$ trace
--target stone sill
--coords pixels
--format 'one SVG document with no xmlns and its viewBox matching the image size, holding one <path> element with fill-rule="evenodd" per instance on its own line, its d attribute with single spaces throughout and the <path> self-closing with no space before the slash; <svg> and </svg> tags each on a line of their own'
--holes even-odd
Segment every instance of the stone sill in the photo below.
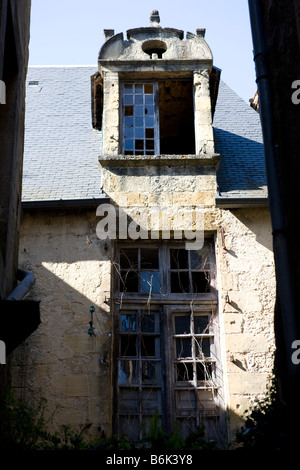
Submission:
<svg viewBox="0 0 300 470">
<path fill-rule="evenodd" d="M 207 166 L 212 166 L 217 167 L 220 159 L 220 154 L 200 154 L 198 155 L 155 155 L 151 156 L 147 155 L 103 155 L 99 156 L 98 161 L 102 167 L 121 167 L 125 166 L 129 167 L 144 166 L 170 166 L 174 167 Z"/>
</svg>

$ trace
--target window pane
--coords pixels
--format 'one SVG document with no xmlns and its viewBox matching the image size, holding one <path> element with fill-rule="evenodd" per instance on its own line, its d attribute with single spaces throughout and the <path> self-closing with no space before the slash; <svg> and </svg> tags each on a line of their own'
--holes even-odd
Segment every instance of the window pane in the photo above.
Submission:
<svg viewBox="0 0 300 470">
<path fill-rule="evenodd" d="M 147 117 L 146 115 L 145 120 L 145 127 L 152 127 L 150 128 L 154 127 L 154 117 Z"/>
<path fill-rule="evenodd" d="M 139 139 L 144 139 L 145 135 L 145 131 L 144 128 L 136 128 L 135 131 L 135 137 Z"/>
<path fill-rule="evenodd" d="M 122 335 L 120 339 L 120 355 L 123 356 L 137 356 L 136 339 L 136 335 Z"/>
<path fill-rule="evenodd" d="M 138 292 L 138 273 L 134 271 L 130 270 L 128 271 L 121 271 L 121 275 L 120 290 L 122 292 L 126 291 L 129 292 Z"/>
<path fill-rule="evenodd" d="M 141 104 L 139 105 L 143 104 L 143 95 L 135 95 L 135 101 L 134 99 L 135 104 Z"/>
<path fill-rule="evenodd" d="M 209 292 L 210 288 L 209 272 L 192 272 L 192 285 L 193 293 L 204 293 Z"/>
<path fill-rule="evenodd" d="M 152 106 L 146 106 L 145 110 L 145 114 L 149 116 L 152 116 L 154 113 L 154 107 Z"/>
<path fill-rule="evenodd" d="M 142 332 L 155 333 L 155 315 L 153 314 L 142 315 L 141 326 L 141 330 Z"/>
<path fill-rule="evenodd" d="M 130 93 L 132 93 L 133 87 L 133 85 L 131 84 L 124 84 L 124 90 L 125 94 Z"/>
<path fill-rule="evenodd" d="M 143 84 L 135 84 L 135 94 L 142 94 L 143 92 Z"/>
<path fill-rule="evenodd" d="M 147 384 L 154 384 L 158 382 L 157 374 L 156 369 L 159 365 L 160 364 L 149 362 L 151 361 L 142 361 L 142 384 L 146 385 Z"/>
<path fill-rule="evenodd" d="M 136 314 L 122 314 L 121 317 L 121 332 L 136 332 L 137 330 Z"/>
<path fill-rule="evenodd" d="M 136 139 L 135 142 L 135 149 L 139 150 L 143 150 L 144 146 L 144 140 Z"/>
<path fill-rule="evenodd" d="M 120 359 L 119 364 L 118 383 L 124 385 L 133 385 L 138 383 L 138 372 L 137 361 L 127 360 L 121 360 Z"/>
<path fill-rule="evenodd" d="M 175 364 L 175 376 L 177 381 L 186 381 L 193 380 L 193 364 L 191 363 L 182 363 L 178 364 Z"/>
<path fill-rule="evenodd" d="M 125 139 L 124 146 L 126 151 L 127 150 L 133 150 L 134 146 L 134 141 L 130 139 Z"/>
<path fill-rule="evenodd" d="M 145 84 L 145 93 L 148 94 L 152 94 L 153 92 L 153 84 L 149 83 L 147 84 Z"/>
<path fill-rule="evenodd" d="M 144 107 L 142 106 L 134 106 L 134 115 L 137 116 L 143 116 L 144 114 Z"/>
<path fill-rule="evenodd" d="M 145 130 L 146 134 L 146 138 L 154 138 L 154 129 L 152 128 L 148 128 L 146 129 Z"/>
<path fill-rule="evenodd" d="M 148 105 L 152 105 L 153 103 L 153 95 L 145 95 L 145 104 Z"/>
<path fill-rule="evenodd" d="M 133 96 L 131 95 L 124 95 L 124 104 L 127 105 L 133 105 Z"/>
<path fill-rule="evenodd" d="M 144 293 L 149 293 L 150 291 L 153 293 L 159 293 L 160 291 L 160 273 L 157 271 L 142 271 L 140 276 L 141 292 Z"/>
<path fill-rule="evenodd" d="M 187 269 L 189 268 L 188 261 L 188 250 L 182 249 L 171 249 L 170 251 L 170 255 L 171 263 L 170 261 L 171 269 Z"/>
<path fill-rule="evenodd" d="M 189 334 L 190 332 L 190 316 L 176 316 L 175 319 L 175 334 Z"/>
<path fill-rule="evenodd" d="M 156 338 L 153 336 L 148 336 L 142 335 L 141 338 L 141 355 L 144 356 L 155 356 L 156 354 L 156 350 L 155 346 Z"/>
<path fill-rule="evenodd" d="M 137 268 L 138 266 L 138 249 L 121 249 L 120 252 L 120 267 L 123 268 Z"/>
<path fill-rule="evenodd" d="M 158 249 L 146 248 L 145 249 L 141 249 L 141 268 L 144 269 L 158 269 L 159 267 Z"/>
<path fill-rule="evenodd" d="M 197 363 L 196 366 L 197 375 L 197 379 L 198 381 L 205 380 L 211 380 L 212 376 L 212 367 L 211 363 Z"/>
<path fill-rule="evenodd" d="M 144 125 L 144 118 L 142 117 L 135 117 L 134 120 L 135 126 L 138 127 L 143 127 Z"/>
<path fill-rule="evenodd" d="M 191 338 L 176 338 L 176 358 L 178 359 L 183 358 L 192 357 L 192 351 L 191 342 Z"/>
<path fill-rule="evenodd" d="M 191 261 L 191 269 L 199 269 L 203 268 L 203 264 L 202 257 L 197 251 L 192 250 L 190 251 Z"/>
<path fill-rule="evenodd" d="M 154 149 L 154 140 L 146 140 L 146 148 L 147 150 L 151 150 Z"/>
<path fill-rule="evenodd" d="M 133 138 L 134 132 L 133 127 L 126 127 L 124 130 L 124 138 L 127 139 L 129 138 Z"/>
<path fill-rule="evenodd" d="M 208 357 L 210 357 L 210 338 L 195 338 L 195 344 L 196 356 L 200 358 L 203 358 L 203 356 Z"/>
<path fill-rule="evenodd" d="M 189 273 L 187 272 L 171 272 L 171 293 L 189 293 L 190 289 L 189 288 Z"/>
<path fill-rule="evenodd" d="M 125 111 L 124 109 L 125 116 L 133 116 L 133 108 L 134 110 L 133 106 L 128 106 L 130 105 L 126 106 L 125 107 Z"/>
<path fill-rule="evenodd" d="M 133 122 L 133 117 L 127 116 L 125 116 L 125 127 L 133 127 L 134 121 Z"/>
<path fill-rule="evenodd" d="M 194 316 L 194 333 L 197 334 L 205 334 L 209 333 L 209 316 L 204 316 L 200 315 L 202 316 Z"/>
</svg>

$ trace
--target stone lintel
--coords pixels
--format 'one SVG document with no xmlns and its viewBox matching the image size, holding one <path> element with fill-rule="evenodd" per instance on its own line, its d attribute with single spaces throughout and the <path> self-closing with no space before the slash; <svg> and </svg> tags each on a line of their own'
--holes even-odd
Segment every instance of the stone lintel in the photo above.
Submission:
<svg viewBox="0 0 300 470">
<path fill-rule="evenodd" d="M 173 72 L 188 71 L 192 72 L 212 69 L 212 60 L 204 59 L 205 60 L 173 59 L 160 59 L 140 60 L 136 60 L 129 58 L 128 60 L 106 59 L 98 59 L 98 66 L 100 74 L 103 69 L 107 69 L 113 72 L 134 72 L 138 69 L 140 73 L 144 71 L 161 72 Z"/>
</svg>

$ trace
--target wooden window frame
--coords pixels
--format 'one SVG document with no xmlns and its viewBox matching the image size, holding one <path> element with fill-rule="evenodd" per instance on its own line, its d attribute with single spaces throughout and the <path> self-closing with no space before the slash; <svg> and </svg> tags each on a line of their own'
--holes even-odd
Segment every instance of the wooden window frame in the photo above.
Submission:
<svg viewBox="0 0 300 470">
<path fill-rule="evenodd" d="M 125 298 L 130 299 L 138 298 L 139 299 L 146 299 L 150 297 L 154 300 L 162 299 L 166 300 L 185 300 L 198 299 L 215 300 L 217 297 L 217 288 L 216 269 L 214 249 L 214 242 L 211 240 L 211 255 L 209 256 L 208 269 L 192 269 L 190 265 L 188 269 L 171 269 L 170 256 L 170 250 L 179 249 L 184 249 L 184 243 L 180 242 L 176 242 L 171 240 L 171 241 L 155 243 L 151 242 L 139 243 L 127 242 L 120 244 L 119 249 L 136 249 L 140 250 L 144 248 L 149 249 L 158 249 L 159 268 L 157 270 L 160 274 L 161 289 L 159 293 L 155 292 L 151 292 L 151 296 L 148 292 L 134 291 L 125 291 L 120 287 L 121 279 L 121 271 L 126 271 L 121 268 L 119 252 L 118 249 L 115 264 L 115 274 L 114 293 L 115 297 L 121 297 L 123 301 Z M 210 270 L 209 279 L 210 288 L 208 292 L 172 292 L 170 273 L 179 271 L 183 272 L 185 271 L 189 273 L 189 280 L 192 272 L 206 272 Z M 140 261 L 138 261 L 137 272 L 144 271 L 148 269 L 140 270 Z M 192 250 L 187 250 L 189 258 Z"/>
<path fill-rule="evenodd" d="M 200 425 L 207 419 L 219 420 L 221 407 L 219 395 L 221 371 L 219 343 L 219 334 L 216 292 L 196 294 L 171 294 L 168 278 L 171 262 L 165 263 L 166 257 L 170 260 L 168 253 L 170 249 L 183 247 L 182 242 L 176 243 L 172 241 L 161 242 L 120 243 L 117 252 L 123 248 L 157 248 L 159 259 L 165 261 L 160 263 L 160 273 L 165 290 L 159 294 L 150 295 L 142 293 L 119 293 L 118 272 L 115 293 L 116 304 L 115 308 L 114 339 L 115 371 L 114 375 L 116 384 L 114 404 L 115 428 L 116 433 L 124 431 L 121 423 L 128 418 L 128 425 L 138 421 L 140 428 L 139 435 L 134 436 L 138 439 L 143 438 L 142 427 L 144 422 L 146 432 L 150 421 L 150 417 L 154 414 L 153 403 L 142 400 L 143 390 L 153 391 L 153 396 L 159 397 L 158 412 L 162 423 L 167 433 L 172 431 L 175 421 L 179 422 L 183 435 Z M 159 339 L 160 357 L 132 357 L 120 355 L 120 338 L 125 334 L 120 331 L 120 316 L 135 310 L 149 312 L 159 312 L 159 331 L 157 335 Z M 126 389 L 126 384 L 120 385 L 118 381 L 119 367 L 119 360 L 138 361 L 140 371 L 142 362 L 159 362 L 161 384 L 151 384 L 145 385 L 141 381 L 133 386 L 127 385 L 129 401 L 122 401 L 122 390 Z M 192 357 L 176 357 L 176 342 L 179 338 L 191 340 Z M 175 368 L 178 364 L 182 365 L 189 364 L 193 371 L 193 377 L 189 380 L 176 380 Z M 175 318 L 190 315 L 190 331 L 185 334 L 176 333 L 175 326 Z M 201 316 L 209 318 L 209 331 L 199 333 L 194 331 L 194 319 Z M 209 356 L 197 357 L 196 348 L 196 341 L 203 340 L 210 342 L 210 351 Z M 211 369 L 211 376 L 204 380 L 197 380 L 197 367 L 206 366 L 207 363 Z M 134 390 L 138 390 L 139 402 L 138 409 L 134 412 L 126 407 L 129 402 L 134 402 Z M 215 262 L 210 265 L 215 269 Z M 143 332 L 138 332 L 141 337 Z"/>
</svg>

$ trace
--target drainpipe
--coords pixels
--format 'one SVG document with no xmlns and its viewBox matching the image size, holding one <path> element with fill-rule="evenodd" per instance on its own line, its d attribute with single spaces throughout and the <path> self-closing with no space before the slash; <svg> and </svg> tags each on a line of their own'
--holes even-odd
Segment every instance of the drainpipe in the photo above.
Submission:
<svg viewBox="0 0 300 470">
<path fill-rule="evenodd" d="M 20 269 L 18 269 L 17 274 L 17 280 L 20 281 L 18 285 L 16 287 L 6 299 L 7 300 L 13 300 L 17 301 L 22 299 L 29 291 L 35 281 L 35 279 L 32 273 L 27 272 Z"/>
<path fill-rule="evenodd" d="M 280 305 L 280 311 L 282 322 L 288 384 L 288 397 L 295 406 L 295 393 L 297 394 L 299 379 L 299 367 L 291 361 L 292 352 L 292 345 L 295 340 L 300 340 L 296 322 L 295 298 L 292 280 L 292 276 L 286 229 L 286 225 L 281 195 L 277 162 L 275 131 L 271 92 L 266 61 L 266 48 L 261 9 L 259 0 L 248 0 L 253 46 L 253 50 L 256 73 L 256 79 L 259 98 L 260 114 L 264 145 L 266 171 L 267 175 L 269 204 L 272 224 L 273 244 L 276 272 L 277 288 Z"/>
</svg>

